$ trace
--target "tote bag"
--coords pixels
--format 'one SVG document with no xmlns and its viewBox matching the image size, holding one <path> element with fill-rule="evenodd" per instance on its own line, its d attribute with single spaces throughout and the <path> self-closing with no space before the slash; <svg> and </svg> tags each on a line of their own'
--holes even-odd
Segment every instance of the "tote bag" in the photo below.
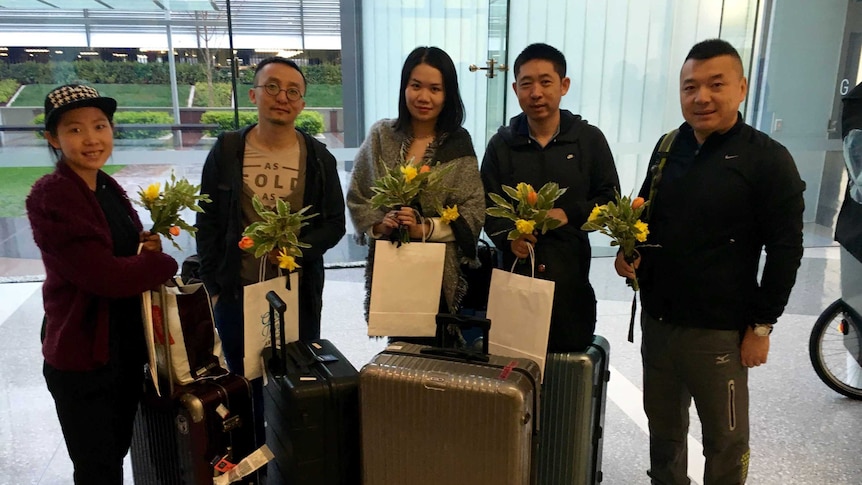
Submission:
<svg viewBox="0 0 862 485">
<path fill-rule="evenodd" d="M 260 378 L 263 374 L 262 351 L 265 347 L 270 345 L 269 304 L 265 295 L 270 291 L 275 291 L 287 306 L 284 318 L 285 343 L 299 340 L 298 296 L 299 290 L 299 273 L 293 272 L 288 274 L 243 287 L 244 331 L 244 356 L 243 360 L 244 376 L 248 379 Z M 261 265 L 261 281 L 263 278 L 263 269 L 265 262 L 262 258 Z M 273 341 L 278 341 L 280 336 L 276 335 Z"/>
<path fill-rule="evenodd" d="M 445 243 L 414 242 L 397 245 L 385 240 L 376 240 L 368 322 L 368 336 L 434 336 L 436 332 L 436 316 L 439 310 L 445 254 Z"/>
<path fill-rule="evenodd" d="M 148 345 L 151 376 L 157 386 L 159 377 L 173 384 L 186 385 L 205 375 L 214 368 L 226 366 L 220 338 L 215 328 L 210 297 L 202 283 L 184 284 L 180 278 L 173 278 L 164 284 L 157 290 L 145 292 L 143 296 L 143 305 L 146 341 Z"/>
<path fill-rule="evenodd" d="M 494 268 L 492 273 L 486 317 L 492 322 L 489 337 L 489 350 L 490 354 L 530 358 L 540 365 L 543 377 L 548 343 L 555 285 L 553 281 L 535 278 L 535 258 L 531 248 L 530 259 L 532 270 L 531 276 L 514 274 L 514 263 L 511 272 Z"/>
</svg>

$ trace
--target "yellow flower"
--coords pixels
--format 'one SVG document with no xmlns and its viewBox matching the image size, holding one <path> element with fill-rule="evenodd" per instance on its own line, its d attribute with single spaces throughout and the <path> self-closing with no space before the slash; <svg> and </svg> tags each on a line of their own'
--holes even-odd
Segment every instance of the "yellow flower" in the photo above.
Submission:
<svg viewBox="0 0 862 485">
<path fill-rule="evenodd" d="M 457 219 L 459 216 L 457 205 L 450 207 L 448 206 L 444 208 L 441 215 L 441 219 L 440 219 L 442 223 L 448 224 Z"/>
<path fill-rule="evenodd" d="M 159 197 L 160 193 L 160 183 L 153 183 L 148 186 L 146 190 L 142 194 L 145 201 L 150 202 L 155 201 Z"/>
<path fill-rule="evenodd" d="M 520 219 L 515 222 L 515 226 L 517 231 L 522 234 L 530 234 L 534 231 L 535 225 L 535 221 L 529 220 Z"/>
<path fill-rule="evenodd" d="M 634 227 L 638 232 L 635 237 L 636 237 L 637 241 L 641 242 L 645 242 L 649 233 L 648 224 L 640 220 L 635 222 Z"/>
<path fill-rule="evenodd" d="M 283 269 L 287 269 L 288 271 L 292 271 L 297 268 L 297 265 L 294 257 L 288 254 L 286 248 L 281 248 L 278 257 L 279 267 Z"/>
<path fill-rule="evenodd" d="M 595 204 L 595 206 L 592 210 L 588 218 L 588 222 L 594 222 L 597 220 L 601 213 L 602 209 L 603 208 Z"/>
<path fill-rule="evenodd" d="M 404 176 L 406 182 L 410 182 L 417 176 L 418 172 L 417 168 L 411 165 L 405 167 L 401 167 L 400 170 Z"/>
</svg>

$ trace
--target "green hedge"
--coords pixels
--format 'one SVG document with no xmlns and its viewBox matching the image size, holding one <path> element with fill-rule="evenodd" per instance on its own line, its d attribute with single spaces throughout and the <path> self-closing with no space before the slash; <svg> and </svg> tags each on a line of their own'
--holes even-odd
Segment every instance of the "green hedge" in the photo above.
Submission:
<svg viewBox="0 0 862 485">
<path fill-rule="evenodd" d="M 230 107 L 232 104 L 232 88 L 230 83 L 213 83 L 214 93 L 213 103 L 211 104 L 209 100 L 209 85 L 205 82 L 200 82 L 195 84 L 195 92 L 193 102 L 193 106 L 198 107 Z"/>
<path fill-rule="evenodd" d="M 134 83 L 141 84 L 170 84 L 169 64 L 165 63 L 150 63 L 144 64 L 132 61 L 105 61 L 98 59 L 87 60 L 40 63 L 31 61 L 11 64 L 0 63 L 0 79 L 13 79 L 20 84 L 62 84 L 80 82 L 94 84 Z M 303 70 L 310 84 L 342 84 L 340 64 L 307 65 Z M 206 83 L 206 66 L 202 64 L 176 63 L 177 83 L 186 84 Z M 231 77 L 230 68 L 223 67 L 213 70 L 213 82 L 230 82 Z M 238 83 L 252 84 L 254 69 L 242 69 L 239 73 Z"/>
<path fill-rule="evenodd" d="M 2 79 L 0 82 L 0 105 L 6 104 L 17 91 L 20 84 L 16 81 L 12 79 Z"/>
<path fill-rule="evenodd" d="M 140 112 L 120 111 L 114 114 L 114 124 L 173 124 L 174 120 L 171 114 L 164 112 L 152 112 L 146 111 Z M 114 136 L 115 139 L 149 139 L 160 138 L 170 133 L 170 130 L 127 130 L 115 131 Z M 33 119 L 33 124 L 38 125 L 44 125 L 44 114 L 39 114 Z M 41 130 L 36 133 L 37 138 L 44 138 L 44 134 Z"/>
<path fill-rule="evenodd" d="M 224 131 L 234 130 L 234 116 L 232 111 L 207 111 L 202 114 L 201 119 L 201 124 L 218 124 L 219 128 L 215 130 L 206 130 L 206 135 L 214 137 Z M 324 127 L 323 117 L 320 113 L 312 111 L 303 111 L 297 117 L 295 123 L 296 127 L 312 135 L 322 134 Z M 239 126 L 245 126 L 258 122 L 257 112 L 251 111 L 243 111 L 239 112 Z"/>
</svg>

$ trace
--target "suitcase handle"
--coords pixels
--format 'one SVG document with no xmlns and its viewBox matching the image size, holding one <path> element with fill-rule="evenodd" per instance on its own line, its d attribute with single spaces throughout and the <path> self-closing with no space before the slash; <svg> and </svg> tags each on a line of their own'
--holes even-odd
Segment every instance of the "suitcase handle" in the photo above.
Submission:
<svg viewBox="0 0 862 485">
<path fill-rule="evenodd" d="M 489 356 L 480 352 L 467 350 L 446 348 L 439 348 L 431 347 L 429 348 L 422 348 L 419 353 L 426 355 L 431 355 L 452 358 L 469 362 L 473 361 L 486 363 L 489 362 Z"/>
<path fill-rule="evenodd" d="M 272 355 L 277 362 L 273 362 L 271 367 L 274 371 L 278 371 L 280 375 L 286 374 L 286 367 L 284 327 L 284 315 L 286 311 L 286 304 L 280 296 L 274 291 L 270 291 L 266 294 L 266 298 L 269 304 L 270 330 L 270 344 L 273 350 Z M 276 333 L 275 323 L 276 319 L 275 313 L 278 312 L 279 330 L 280 356 L 279 349 L 274 341 Z"/>
<path fill-rule="evenodd" d="M 481 354 L 487 355 L 489 351 L 488 345 L 491 323 L 490 319 L 473 316 L 444 313 L 437 313 L 436 318 L 437 332 L 439 336 L 438 346 L 442 348 L 452 348 L 447 343 L 446 337 L 449 333 L 449 326 L 455 326 L 459 330 L 475 328 L 479 328 L 482 332 L 482 347 Z M 473 351 L 470 353 L 479 353 Z"/>
</svg>

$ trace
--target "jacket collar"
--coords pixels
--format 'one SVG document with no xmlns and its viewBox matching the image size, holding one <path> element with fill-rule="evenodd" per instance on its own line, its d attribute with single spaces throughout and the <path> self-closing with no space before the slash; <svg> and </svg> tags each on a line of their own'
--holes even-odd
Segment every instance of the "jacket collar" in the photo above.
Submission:
<svg viewBox="0 0 862 485">
<path fill-rule="evenodd" d="M 526 114 L 523 112 L 510 119 L 508 127 L 501 127 L 498 131 L 504 139 L 512 145 L 525 145 L 530 143 L 530 139 L 529 126 Z M 560 124 L 558 133 L 554 140 L 558 142 L 571 143 L 577 140 L 580 127 L 584 122 L 580 115 L 576 115 L 565 109 L 560 109 Z"/>
<path fill-rule="evenodd" d="M 724 133 L 719 133 L 715 132 L 710 134 L 701 146 L 701 150 L 706 149 L 711 149 L 720 146 L 740 132 L 745 123 L 740 112 L 738 112 L 737 121 L 729 130 Z M 691 137 L 696 145 L 697 142 L 692 127 L 688 122 L 683 122 L 679 128 L 681 134 L 687 137 Z"/>
</svg>

